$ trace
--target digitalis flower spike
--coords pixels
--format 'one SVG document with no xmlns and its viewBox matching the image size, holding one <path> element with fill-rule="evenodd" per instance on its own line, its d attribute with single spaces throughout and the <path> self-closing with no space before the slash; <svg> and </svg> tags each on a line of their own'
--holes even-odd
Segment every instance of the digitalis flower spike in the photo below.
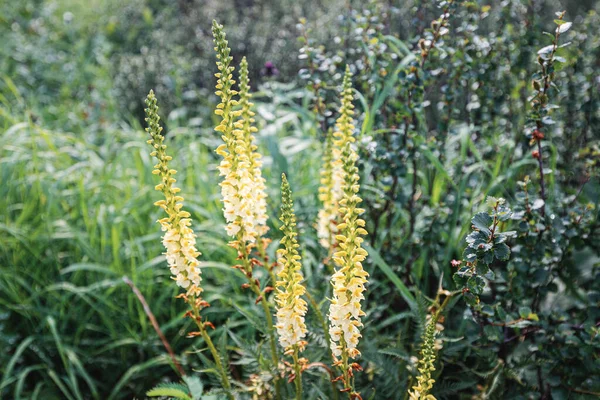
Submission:
<svg viewBox="0 0 600 400">
<path fill-rule="evenodd" d="M 435 336 L 437 331 L 437 325 L 438 313 L 434 313 L 433 315 L 428 315 L 429 319 L 424 332 L 422 342 L 421 355 L 418 364 L 419 375 L 417 378 L 417 382 L 408 393 L 410 400 L 437 400 L 434 396 L 429 393 L 436 381 L 432 378 L 432 374 L 435 370 L 436 350 Z"/>
<path fill-rule="evenodd" d="M 319 199 L 323 202 L 323 207 L 319 213 L 317 226 L 320 243 L 323 247 L 331 250 L 335 245 L 335 235 L 338 231 L 339 203 L 343 196 L 344 175 L 342 153 L 347 144 L 355 141 L 353 134 L 355 127 L 353 123 L 354 107 L 352 103 L 353 99 L 353 90 L 351 84 L 351 72 L 347 65 L 343 83 L 342 102 L 340 110 L 340 116 L 336 122 L 336 128 L 332 136 L 328 135 L 325 151 L 324 162 L 321 172 L 321 186 L 319 190 Z"/>
<path fill-rule="evenodd" d="M 338 246 L 337 250 L 333 255 L 333 260 L 337 268 L 331 279 L 333 287 L 333 296 L 329 311 L 331 347 L 334 357 L 341 357 L 340 365 L 343 370 L 343 378 L 345 390 L 353 390 L 351 380 L 353 366 L 348 365 L 349 358 L 355 358 L 361 355 L 357 347 L 360 336 L 361 317 L 365 315 L 361 307 L 361 302 L 364 298 L 365 285 L 367 281 L 368 274 L 363 268 L 362 264 L 368 253 L 362 248 L 363 236 L 367 234 L 364 228 L 366 222 L 358 217 L 365 211 L 358 206 L 362 201 L 358 194 L 360 188 L 358 170 L 356 163 L 358 156 L 351 145 L 354 139 L 351 135 L 353 127 L 352 122 L 352 99 L 350 89 L 350 72 L 347 68 L 344 80 L 344 94 L 342 102 L 341 116 L 338 121 L 337 141 L 345 143 L 340 159 L 335 162 L 341 164 L 344 178 L 342 198 L 339 203 L 340 207 L 341 222 L 337 225 L 338 233 L 335 237 Z"/>
<path fill-rule="evenodd" d="M 336 231 L 336 221 L 338 214 L 338 202 L 341 196 L 341 184 L 334 188 L 333 141 L 333 132 L 329 131 L 326 138 L 326 142 L 323 154 L 323 164 L 320 173 L 319 199 L 322 203 L 322 208 L 319 210 L 317 224 L 317 232 L 320 245 L 327 249 L 331 249 L 334 241 L 333 237 Z M 339 176 L 336 182 L 340 182 Z"/>
<path fill-rule="evenodd" d="M 161 177 L 161 183 L 154 188 L 163 193 L 165 198 L 154 203 L 167 212 L 167 217 L 158 220 L 164 233 L 163 241 L 166 251 L 165 255 L 173 277 L 178 286 L 186 290 L 188 295 L 199 296 L 202 291 L 200 286 L 201 278 L 198 257 L 201 253 L 196 248 L 196 236 L 190 227 L 191 221 L 189 212 L 182 210 L 184 198 L 178 195 L 180 189 L 174 186 L 176 170 L 170 168 L 168 164 L 172 157 L 167 154 L 161 127 L 159 121 L 157 101 L 153 91 L 149 92 L 146 101 L 147 108 L 145 109 L 148 126 L 146 130 L 151 137 L 147 142 L 154 148 L 150 155 L 157 158 L 158 162 L 154 167 L 152 173 Z"/>
<path fill-rule="evenodd" d="M 248 64 L 246 58 L 243 57 L 240 64 L 239 79 L 239 93 L 241 109 L 241 118 L 243 126 L 244 138 L 244 146 L 250 165 L 250 172 L 254 183 L 252 196 L 254 208 L 254 219 L 255 227 L 258 237 L 265 235 L 269 229 L 266 224 L 268 219 L 267 212 L 266 191 L 265 180 L 262 176 L 262 165 L 261 156 L 257 151 L 254 134 L 258 131 L 254 125 L 255 121 L 254 117 L 255 113 L 251 109 L 253 104 L 250 100 L 252 96 L 250 92 L 250 82 L 248 76 Z"/>
<path fill-rule="evenodd" d="M 281 246 L 277 251 L 280 270 L 278 274 L 277 289 L 275 299 L 277 306 L 277 329 L 280 344 L 285 350 L 285 354 L 292 355 L 294 362 L 294 380 L 296 384 L 296 398 L 301 400 L 302 396 L 301 374 L 302 368 L 297 354 L 304 349 L 306 342 L 303 340 L 307 332 L 304 317 L 307 310 L 307 303 L 300 297 L 305 294 L 306 290 L 302 283 L 303 277 L 301 273 L 301 258 L 297 250 L 299 246 L 297 239 L 296 220 L 293 207 L 293 202 L 291 188 L 284 173 L 282 175 L 282 182 L 281 189 L 282 199 L 280 220 L 283 224 L 280 228 L 284 235 L 280 242 Z"/>
<path fill-rule="evenodd" d="M 151 138 L 147 141 L 153 148 L 151 155 L 159 161 L 154 167 L 152 173 L 161 177 L 161 183 L 154 188 L 163 193 L 164 199 L 154 203 L 167 212 L 167 217 L 158 220 L 164 233 L 163 244 L 166 249 L 166 258 L 174 279 L 179 287 L 186 289 L 186 293 L 181 293 L 178 297 L 183 298 L 191 308 L 185 315 L 193 320 L 199 331 L 189 333 L 188 337 L 202 336 L 212 355 L 228 399 L 234 400 L 228 375 L 221 361 L 220 355 L 217 351 L 207 331 L 207 327 L 215 328 L 211 322 L 203 320 L 200 314 L 200 310 L 210 305 L 200 297 L 202 290 L 200 286 L 201 278 L 198 258 L 201 254 L 196 248 L 196 236 L 190 227 L 191 221 L 189 212 L 182 210 L 184 198 L 178 195 L 180 189 L 174 186 L 176 170 L 169 168 L 168 162 L 173 158 L 167 154 L 167 147 L 164 142 L 156 98 L 152 89 L 146 98 L 146 121 L 149 125 L 146 129 Z"/>
<path fill-rule="evenodd" d="M 226 233 L 233 238 L 229 245 L 237 250 L 240 264 L 233 267 L 242 270 L 248 282 L 241 287 L 251 289 L 256 296 L 255 304 L 261 303 L 264 310 L 271 353 L 272 365 L 275 369 L 279 361 L 272 315 L 266 295 L 273 287 L 261 288 L 260 280 L 253 278 L 253 267 L 261 263 L 251 257 L 252 248 L 256 246 L 260 236 L 266 232 L 266 196 L 264 190 L 264 180 L 260 173 L 260 156 L 255 152 L 256 147 L 253 143 L 253 134 L 256 130 L 252 127 L 253 119 L 252 104 L 249 100 L 249 85 L 246 61 L 242 66 L 240 76 L 240 103 L 233 98 L 239 93 L 232 89 L 233 84 L 232 73 L 234 69 L 231 65 L 230 49 L 222 26 L 213 20 L 213 33 L 218 67 L 216 93 L 222 101 L 216 107 L 215 113 L 221 117 L 221 121 L 215 130 L 220 132 L 224 143 L 217 148 L 216 152 L 223 157 L 219 167 L 220 174 L 225 179 L 220 183 L 225 217 L 227 222 Z M 276 398 L 281 399 L 279 377 L 274 374 Z M 265 240 L 259 249 L 264 255 Z"/>
<path fill-rule="evenodd" d="M 302 283 L 303 277 L 301 273 L 301 258 L 297 250 L 299 246 L 297 239 L 296 222 L 293 206 L 292 191 L 284 173 L 283 175 L 281 189 L 282 199 L 280 220 L 284 223 L 280 228 L 284 235 L 281 240 L 281 245 L 277 252 L 280 271 L 277 275 L 278 279 L 275 299 L 277 306 L 277 329 L 280 344 L 287 352 L 295 346 L 302 350 L 306 344 L 303 340 L 307 331 L 304 319 L 307 309 L 307 304 L 301 297 L 306 291 Z"/>
<path fill-rule="evenodd" d="M 257 186 L 252 169 L 253 162 L 250 155 L 253 151 L 248 148 L 242 117 L 243 110 L 233 110 L 240 103 L 233 98 L 239 93 L 231 88 L 235 82 L 232 78 L 232 73 L 235 69 L 231 65 L 230 49 L 222 26 L 213 20 L 213 31 L 218 70 L 217 77 L 216 93 L 222 101 L 216 107 L 215 113 L 221 117 L 221 123 L 214 129 L 220 133 L 224 143 L 217 148 L 216 152 L 223 157 L 219 167 L 220 175 L 225 177 L 220 184 L 224 207 L 224 215 L 227 222 L 226 231 L 228 235 L 238 240 L 248 243 L 255 243 L 259 235 L 260 223 L 256 217 L 257 204 L 254 197 L 257 192 Z"/>
</svg>

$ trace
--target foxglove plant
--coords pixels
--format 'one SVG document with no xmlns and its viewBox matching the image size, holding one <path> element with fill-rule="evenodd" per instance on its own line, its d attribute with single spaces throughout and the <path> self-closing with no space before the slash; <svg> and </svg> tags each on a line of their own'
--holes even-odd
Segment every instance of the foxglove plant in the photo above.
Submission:
<svg viewBox="0 0 600 400">
<path fill-rule="evenodd" d="M 254 125 L 255 121 L 255 114 L 252 110 L 253 103 L 250 100 L 252 96 L 250 92 L 250 82 L 248 76 L 248 63 L 245 56 L 240 62 L 239 83 L 239 103 L 241 107 L 241 117 L 244 142 L 244 146 L 253 183 L 253 191 L 251 195 L 253 208 L 253 213 L 254 221 L 256 225 L 257 239 L 262 238 L 269 230 L 267 223 L 268 218 L 267 211 L 267 200 L 265 180 L 262 176 L 262 167 L 261 154 L 257 152 L 257 148 L 254 135 L 258 130 Z"/>
<path fill-rule="evenodd" d="M 185 314 L 192 319 L 199 330 L 189 333 L 189 337 L 202 336 L 210 350 L 220 375 L 222 384 L 229 398 L 233 399 L 230 382 L 219 355 L 207 331 L 208 326 L 214 328 L 212 323 L 203 319 L 199 314 L 202 309 L 210 305 L 200 297 L 202 296 L 200 264 L 198 258 L 201 254 L 196 248 L 196 236 L 191 228 L 190 212 L 183 210 L 183 197 L 179 195 L 180 189 L 174 185 L 177 181 L 174 177 L 177 171 L 170 168 L 169 163 L 173 158 L 167 154 L 167 147 L 164 143 L 158 110 L 157 100 L 152 89 L 146 98 L 146 121 L 149 126 L 145 129 L 151 138 L 146 142 L 153 147 L 151 155 L 159 161 L 151 172 L 161 178 L 161 182 L 154 188 L 165 196 L 154 204 L 166 212 L 167 216 L 158 221 L 164 234 L 162 242 L 166 250 L 166 258 L 172 275 L 178 286 L 186 290 L 186 293 L 180 295 L 189 305 L 191 310 Z"/>
<path fill-rule="evenodd" d="M 364 295 L 368 274 L 362 267 L 368 252 L 362 248 L 363 236 L 367 234 L 364 220 L 358 217 L 365 211 L 358 206 L 362 201 L 358 194 L 360 189 L 358 170 L 356 163 L 358 156 L 352 146 L 354 140 L 352 118 L 353 110 L 350 71 L 347 67 L 344 78 L 342 103 L 336 136 L 338 145 L 343 146 L 340 158 L 335 160 L 334 167 L 343 171 L 343 195 L 339 202 L 340 223 L 336 224 L 338 231 L 335 237 L 337 248 L 333 256 L 333 261 L 337 267 L 331 279 L 333 294 L 329 311 L 331 350 L 335 358 L 342 358 L 335 363 L 343 370 L 340 378 L 344 386 L 343 391 L 348 392 L 351 398 L 360 398 L 360 394 L 355 391 L 353 381 L 353 369 L 359 369 L 358 364 L 348 362 L 361 355 L 357 347 L 360 337 L 361 317 L 365 315 L 361 305 Z"/>
<path fill-rule="evenodd" d="M 344 78 L 341 96 L 342 104 L 339 117 L 336 122 L 335 132 L 328 134 L 321 172 L 321 186 L 319 190 L 319 198 L 323 204 L 318 216 L 318 235 L 321 245 L 332 252 L 336 245 L 335 238 L 338 228 L 340 201 L 343 197 L 343 188 L 345 176 L 345 172 L 343 167 L 342 154 L 347 144 L 355 141 L 353 134 L 355 127 L 353 123 L 354 107 L 352 103 L 353 99 L 353 90 L 351 86 L 351 72 L 347 66 Z"/>
<path fill-rule="evenodd" d="M 297 239 L 296 223 L 291 188 L 284 173 L 282 179 L 281 191 L 282 199 L 280 220 L 283 224 L 280 228 L 284 235 L 280 242 L 281 246 L 277 251 L 280 268 L 278 278 L 275 299 L 277 306 L 277 329 L 280 344 L 284 349 L 286 355 L 292 355 L 294 362 L 294 380 L 296 384 L 296 396 L 298 400 L 302 398 L 301 367 L 298 356 L 307 344 L 304 338 L 306 336 L 307 330 L 304 318 L 307 310 L 307 303 L 302 298 L 306 291 L 302 283 L 303 279 L 301 271 L 301 257 L 298 252 L 299 245 Z"/>
<path fill-rule="evenodd" d="M 217 76 L 216 94 L 221 100 L 214 113 L 222 118 L 215 130 L 220 133 L 224 143 L 217 148 L 216 152 L 223 157 L 219 167 L 220 175 L 224 177 L 220 185 L 224 207 L 224 214 L 227 222 L 226 233 L 234 239 L 229 243 L 237 252 L 241 264 L 233 266 L 244 274 L 248 281 L 242 288 L 250 288 L 256 296 L 256 303 L 260 302 L 264 310 L 270 344 L 272 367 L 276 368 L 279 361 L 270 306 L 266 297 L 273 288 L 269 286 L 262 288 L 260 283 L 253 275 L 253 266 L 259 263 L 251 258 L 252 248 L 256 246 L 261 234 L 266 233 L 266 196 L 264 192 L 264 180 L 261 175 L 259 156 L 253 143 L 253 113 L 251 109 L 247 68 L 243 67 L 240 76 L 240 86 L 241 94 L 232 89 L 235 82 L 232 78 L 234 68 L 231 63 L 230 49 L 222 26 L 213 20 L 213 32 L 218 71 Z M 280 399 L 280 388 L 278 375 L 274 372 L 276 397 Z M 240 101 L 234 99 L 239 93 Z M 241 110 L 236 108 L 241 105 Z"/>
<path fill-rule="evenodd" d="M 323 162 L 320 174 L 319 200 L 321 201 L 323 207 L 319 210 L 317 222 L 317 233 L 321 246 L 329 250 L 330 254 L 334 244 L 334 236 L 337 230 L 335 223 L 338 215 L 338 204 L 341 192 L 341 184 L 339 168 L 334 169 L 334 154 L 333 136 L 332 132 L 328 132 L 326 139 L 326 144 L 323 153 Z"/>
<path fill-rule="evenodd" d="M 435 340 L 437 320 L 437 313 L 433 315 L 428 315 L 429 318 L 423 335 L 421 352 L 421 356 L 418 362 L 418 368 L 419 374 L 417 378 L 417 382 L 408 393 L 410 400 L 435 400 L 435 398 L 430 392 L 436 380 L 432 378 L 432 374 L 435 370 L 436 351 L 435 346 Z"/>
</svg>

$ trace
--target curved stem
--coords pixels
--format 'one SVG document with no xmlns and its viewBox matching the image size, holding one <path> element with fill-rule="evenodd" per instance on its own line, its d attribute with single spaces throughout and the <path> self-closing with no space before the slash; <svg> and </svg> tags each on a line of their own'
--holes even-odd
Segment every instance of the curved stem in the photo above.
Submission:
<svg viewBox="0 0 600 400">
<path fill-rule="evenodd" d="M 127 276 L 123 276 L 122 279 L 131 289 L 137 297 L 142 305 L 143 309 L 150 321 L 153 327 L 160 339 L 163 345 L 167 351 L 175 367 L 178 372 L 183 378 L 186 374 L 181 365 L 178 361 L 168 341 L 162 331 L 153 313 L 143 295 L 136 286 Z"/>
</svg>

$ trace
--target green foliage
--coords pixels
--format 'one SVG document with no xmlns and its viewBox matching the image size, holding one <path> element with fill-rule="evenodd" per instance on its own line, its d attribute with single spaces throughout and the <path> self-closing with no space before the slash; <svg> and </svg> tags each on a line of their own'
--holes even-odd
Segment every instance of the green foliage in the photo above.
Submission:
<svg viewBox="0 0 600 400">
<path fill-rule="evenodd" d="M 457 286 L 463 290 L 464 298 L 471 306 L 476 307 L 479 302 L 479 298 L 485 287 L 485 279 L 494 279 L 495 275 L 489 266 L 495 261 L 507 261 L 510 257 L 510 249 L 507 244 L 508 239 L 516 236 L 516 231 L 500 232 L 499 225 L 509 219 L 513 213 L 505 204 L 505 199 L 488 196 L 486 203 L 491 211 L 478 213 L 471 219 L 473 232 L 466 237 L 467 246 L 463 254 L 464 267 L 460 262 L 453 262 L 453 266 L 460 267 L 453 278 Z"/>
<path fill-rule="evenodd" d="M 339 89 L 346 64 L 352 72 L 361 191 L 367 225 L 365 269 L 370 275 L 363 307 L 366 313 L 360 346 L 362 372 L 355 372 L 355 385 L 365 398 L 403 399 L 415 384 L 425 317 L 441 284 L 454 294 L 444 310 L 444 330 L 439 332 L 432 393 L 436 398 L 593 399 L 600 393 L 599 376 L 600 265 L 599 224 L 600 121 L 598 5 L 590 1 L 523 0 L 442 2 L 308 1 L 291 5 L 286 1 L 126 1 L 22 0 L 0 4 L 0 252 L 0 380 L 0 396 L 9 399 L 127 399 L 141 396 L 160 382 L 181 380 L 141 305 L 121 277 L 128 276 L 140 290 L 188 376 L 196 381 L 158 386 L 157 396 L 209 399 L 224 394 L 213 360 L 202 337 L 186 338 L 191 326 L 165 263 L 155 222 L 161 214 L 151 203 L 159 199 L 142 129 L 143 98 L 151 87 L 164 104 L 165 142 L 172 151 L 203 256 L 203 289 L 211 307 L 202 312 L 217 327 L 210 334 L 240 398 L 267 398 L 275 392 L 264 312 L 253 295 L 239 288 L 247 280 L 231 267 L 237 257 L 223 231 L 217 181 L 213 108 L 217 101 L 207 90 L 215 84 L 210 23 L 215 16 L 227 27 L 235 65 L 246 55 L 253 84 L 258 144 L 264 160 L 271 218 L 279 206 L 277 182 L 284 171 L 293 185 L 303 275 L 308 297 L 306 357 L 309 363 L 331 364 L 328 342 L 317 312 L 326 317 L 331 288 L 314 224 L 318 211 L 319 170 L 329 130 L 339 116 Z M 304 398 L 334 398 L 330 377 L 323 368 L 313 367 L 302 372 Z M 253 271 L 264 287 L 271 281 L 265 268 Z M 293 397 L 293 384 L 283 384 L 282 397 Z M 270 76 L 264 64 L 271 60 L 280 75 Z M 266 249 L 272 263 L 277 246 Z"/>
<path fill-rule="evenodd" d="M 183 383 L 163 383 L 158 385 L 154 388 L 145 393 L 147 397 L 166 397 L 185 400 L 217 400 L 219 396 L 213 395 L 203 395 L 203 390 L 204 388 L 201 380 L 197 377 L 183 376 Z"/>
</svg>

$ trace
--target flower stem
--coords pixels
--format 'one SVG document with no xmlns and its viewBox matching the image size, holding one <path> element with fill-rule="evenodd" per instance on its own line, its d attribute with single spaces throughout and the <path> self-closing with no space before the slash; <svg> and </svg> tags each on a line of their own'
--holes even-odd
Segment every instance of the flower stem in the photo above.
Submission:
<svg viewBox="0 0 600 400">
<path fill-rule="evenodd" d="M 266 299 L 265 293 L 261 291 L 258 281 L 252 277 L 252 269 L 247 248 L 242 240 L 240 243 L 239 249 L 241 253 L 243 265 L 242 265 L 250 287 L 260 301 L 265 313 L 267 325 L 267 330 L 269 338 L 272 360 L 275 371 L 277 370 L 279 359 L 277 353 L 274 331 L 274 326 L 269 304 Z M 276 395 L 277 400 L 281 399 L 280 386 L 280 380 L 276 373 L 274 376 Z"/>
<path fill-rule="evenodd" d="M 319 308 L 318 304 L 308 290 L 305 294 L 311 305 L 322 327 L 327 345 L 328 347 L 331 341 L 327 324 L 321 311 Z M 333 396 L 334 400 L 338 400 L 338 392 L 336 387 L 335 382 L 331 382 Z M 334 363 L 336 361 L 331 352 L 330 352 Z"/>
<path fill-rule="evenodd" d="M 346 343 L 343 337 L 339 340 L 342 346 L 342 366 L 343 380 L 344 390 L 348 395 L 348 399 L 352 400 L 352 394 L 354 391 L 353 383 L 351 380 L 348 361 L 348 354 L 346 350 Z"/>
<path fill-rule="evenodd" d="M 223 385 L 227 392 L 227 395 L 230 400 L 236 400 L 231 392 L 230 393 L 231 387 L 228 376 L 222 364 L 220 356 L 215 347 L 204 325 L 201 321 L 199 310 L 194 301 L 189 302 L 192 309 L 193 319 L 202 335 L 212 355 L 218 370 L 221 376 L 221 380 Z"/>
<path fill-rule="evenodd" d="M 275 287 L 277 283 L 276 277 L 274 273 L 272 268 L 269 266 L 269 257 L 266 251 L 267 244 L 264 241 L 261 245 L 257 246 L 259 255 L 264 268 L 266 269 L 269 275 L 270 281 L 270 286 Z"/>
<path fill-rule="evenodd" d="M 302 398 L 302 386 L 301 371 L 301 367 L 299 363 L 298 354 L 299 350 L 297 345 L 294 345 L 294 351 L 293 355 L 295 375 L 296 396 L 296 400 L 301 400 Z"/>
</svg>

